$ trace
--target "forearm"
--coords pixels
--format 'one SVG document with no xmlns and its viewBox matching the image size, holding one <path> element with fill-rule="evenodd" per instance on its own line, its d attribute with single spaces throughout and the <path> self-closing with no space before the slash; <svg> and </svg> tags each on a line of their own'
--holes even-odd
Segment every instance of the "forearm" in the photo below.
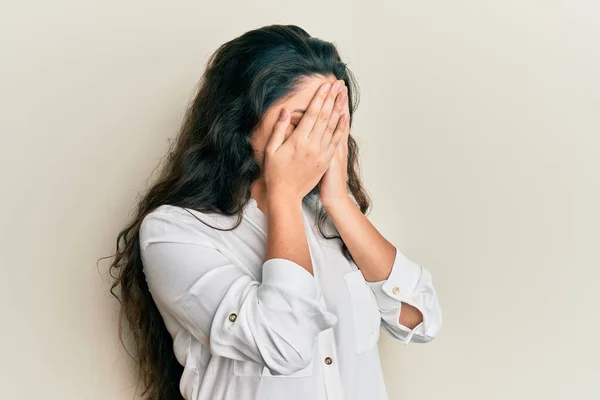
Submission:
<svg viewBox="0 0 600 400">
<path fill-rule="evenodd" d="M 369 220 L 352 201 L 349 197 L 348 198 L 325 206 L 331 219 L 347 247 L 354 261 L 361 271 L 366 281 L 375 282 L 386 280 L 392 269 L 397 249 L 390 242 L 385 239 Z M 423 321 L 423 315 L 416 307 L 402 302 L 402 311 L 399 318 L 401 324 L 412 329 Z"/>
<path fill-rule="evenodd" d="M 329 216 L 340 234 L 355 262 L 359 267 L 367 281 L 379 281 L 384 280 L 388 277 L 392 267 L 396 252 L 396 247 L 384 238 L 368 219 L 352 201 L 348 196 L 346 199 L 337 201 L 333 204 L 325 205 Z"/>
<path fill-rule="evenodd" d="M 273 258 L 282 258 L 290 260 L 305 268 L 309 273 L 313 274 L 313 270 L 304 225 L 302 209 L 302 199 L 284 194 L 275 192 L 267 195 L 268 219 L 268 241 L 266 260 Z"/>
</svg>

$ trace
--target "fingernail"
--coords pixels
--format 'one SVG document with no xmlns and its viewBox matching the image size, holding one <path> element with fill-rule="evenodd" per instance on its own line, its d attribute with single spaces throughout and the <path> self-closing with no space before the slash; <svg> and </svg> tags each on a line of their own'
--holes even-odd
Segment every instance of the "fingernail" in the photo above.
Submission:
<svg viewBox="0 0 600 400">
<path fill-rule="evenodd" d="M 280 120 L 285 120 L 287 117 L 287 110 L 285 109 L 281 109 L 281 111 L 279 117 Z"/>
<path fill-rule="evenodd" d="M 333 90 L 337 90 L 338 89 L 340 85 L 340 81 L 338 80 L 334 83 L 333 88 Z"/>
<path fill-rule="evenodd" d="M 327 92 L 330 88 L 331 86 L 329 82 L 325 83 L 322 87 L 322 92 Z"/>
</svg>

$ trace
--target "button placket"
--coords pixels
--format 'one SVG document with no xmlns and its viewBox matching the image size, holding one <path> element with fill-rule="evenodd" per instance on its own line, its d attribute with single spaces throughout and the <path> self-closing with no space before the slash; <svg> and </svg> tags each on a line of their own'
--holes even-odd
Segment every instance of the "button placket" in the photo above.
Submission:
<svg viewBox="0 0 600 400">
<path fill-rule="evenodd" d="M 335 345 L 335 338 L 333 328 L 330 328 L 321 332 L 318 337 L 319 351 L 319 355 L 322 361 L 321 368 L 325 384 L 325 388 L 327 393 L 327 398 L 333 400 L 343 400 L 343 395 L 338 367 L 334 360 L 338 360 Z M 322 296 L 321 301 L 324 305 L 324 300 Z"/>
<path fill-rule="evenodd" d="M 328 400 L 343 400 L 343 393 L 337 364 L 332 362 L 337 359 L 337 355 L 335 347 L 335 337 L 332 327 L 321 332 L 318 336 L 318 356 L 323 362 L 321 368 Z M 309 251 L 313 267 L 315 280 L 317 284 L 320 304 L 327 309 L 322 293 L 320 277 L 321 278 L 319 261 L 324 259 L 324 254 L 320 247 L 318 242 L 314 237 L 312 229 L 308 229 L 309 234 L 307 235 Z M 307 215 L 303 213 L 305 227 L 310 227 L 311 225 Z M 331 364 L 327 364 L 327 359 L 331 360 Z"/>
</svg>

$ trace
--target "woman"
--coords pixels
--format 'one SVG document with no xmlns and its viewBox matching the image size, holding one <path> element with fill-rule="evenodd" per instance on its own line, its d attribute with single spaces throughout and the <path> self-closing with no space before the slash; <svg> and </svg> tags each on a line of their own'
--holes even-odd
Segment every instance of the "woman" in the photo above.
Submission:
<svg viewBox="0 0 600 400">
<path fill-rule="evenodd" d="M 377 345 L 381 326 L 397 340 L 428 343 L 441 328 L 441 312 L 429 272 L 400 253 L 364 216 L 371 205 L 358 177 L 358 148 L 349 131 L 356 104 L 354 79 L 333 44 L 311 37 L 298 26 L 273 25 L 249 32 L 221 46 L 210 58 L 197 95 L 186 114 L 182 130 L 169 155 L 158 180 L 140 201 L 134 220 L 118 235 L 116 259 L 110 267 L 122 302 L 121 317 L 133 337 L 146 399 L 206 399 L 369 400 L 386 398 Z"/>
</svg>

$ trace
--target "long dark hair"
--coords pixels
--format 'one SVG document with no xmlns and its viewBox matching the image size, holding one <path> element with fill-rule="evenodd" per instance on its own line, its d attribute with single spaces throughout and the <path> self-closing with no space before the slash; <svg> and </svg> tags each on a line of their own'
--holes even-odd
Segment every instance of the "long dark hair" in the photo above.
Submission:
<svg viewBox="0 0 600 400">
<path fill-rule="evenodd" d="M 250 31 L 222 45 L 212 54 L 199 84 L 198 92 L 187 110 L 181 130 L 164 160 L 157 180 L 140 198 L 132 219 L 117 236 L 115 257 L 109 268 L 112 279 L 111 293 L 121 302 L 119 328 L 122 345 L 125 328 L 133 338 L 134 356 L 139 372 L 138 379 L 143 387 L 142 397 L 151 400 L 166 400 L 183 399 L 178 388 L 183 369 L 176 359 L 172 347 L 172 339 L 149 292 L 143 271 L 138 239 L 140 225 L 144 217 L 159 206 L 168 204 L 205 212 L 216 212 L 227 215 L 237 215 L 237 227 L 242 220 L 242 211 L 251 194 L 251 184 L 260 177 L 260 168 L 254 159 L 250 138 L 268 108 L 283 97 L 292 93 L 303 78 L 318 75 L 332 75 L 345 81 L 348 91 L 350 122 L 358 103 L 356 81 L 339 54 L 334 44 L 312 37 L 302 28 L 292 25 L 273 25 Z M 351 135 L 348 140 L 348 190 L 364 214 L 369 210 L 370 200 L 360 181 L 357 144 Z M 328 213 L 320 206 L 317 218 L 320 233 L 329 239 L 340 236 L 328 237 L 323 228 Z"/>
</svg>

